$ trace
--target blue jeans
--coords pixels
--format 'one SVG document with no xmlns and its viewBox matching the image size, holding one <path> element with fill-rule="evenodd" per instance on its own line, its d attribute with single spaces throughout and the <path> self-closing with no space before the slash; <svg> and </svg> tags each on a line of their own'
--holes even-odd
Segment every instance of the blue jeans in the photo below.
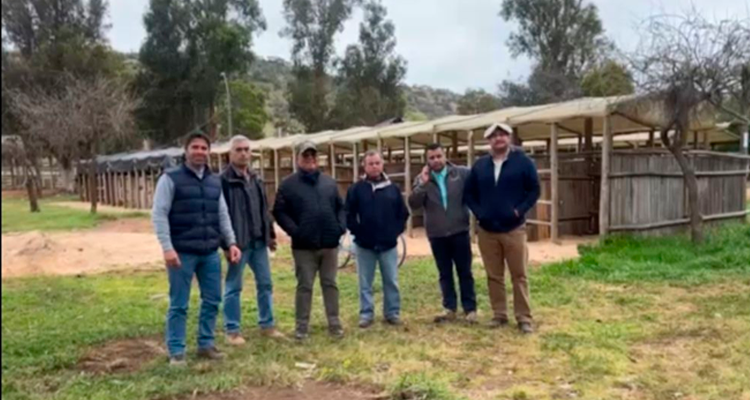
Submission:
<svg viewBox="0 0 750 400">
<path fill-rule="evenodd" d="M 214 347 L 214 332 L 221 299 L 221 264 L 218 251 L 207 255 L 199 255 L 180 253 L 181 268 L 167 268 L 170 289 L 169 287 L 170 304 L 167 315 L 166 330 L 166 342 L 168 351 L 171 356 L 181 355 L 185 353 L 186 343 L 186 322 L 193 275 L 197 277 L 200 290 L 201 303 L 199 319 L 198 344 L 199 349 Z"/>
<path fill-rule="evenodd" d="M 245 265 L 249 265 L 253 272 L 256 284 L 257 300 L 260 327 L 265 329 L 274 327 L 273 308 L 273 290 L 269 258 L 266 243 L 262 241 L 253 241 L 248 248 L 242 250 L 242 257 L 239 263 L 230 265 L 227 272 L 224 299 L 224 320 L 226 333 L 238 333 L 240 329 L 241 314 L 240 307 L 240 299 L 243 288 L 243 273 Z"/>
<path fill-rule="evenodd" d="M 400 315 L 400 297 L 398 281 L 398 255 L 396 247 L 386 251 L 377 252 L 357 246 L 355 252 L 356 252 L 359 283 L 360 299 L 360 320 L 365 321 L 372 321 L 374 317 L 373 283 L 375 275 L 376 264 L 379 264 L 383 283 L 384 297 L 384 315 L 386 319 L 397 319 Z"/>
</svg>

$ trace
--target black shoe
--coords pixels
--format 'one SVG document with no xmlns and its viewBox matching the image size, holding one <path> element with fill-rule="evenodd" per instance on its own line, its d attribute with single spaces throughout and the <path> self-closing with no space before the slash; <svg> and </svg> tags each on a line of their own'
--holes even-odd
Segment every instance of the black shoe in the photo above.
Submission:
<svg viewBox="0 0 750 400">
<path fill-rule="evenodd" d="M 182 368 L 187 366 L 186 358 L 184 354 L 177 354 L 179 355 L 174 355 L 169 357 L 169 363 L 170 367 L 181 368 Z"/>
<path fill-rule="evenodd" d="M 400 318 L 398 317 L 391 317 L 393 318 L 388 318 L 385 320 L 386 324 L 390 325 L 391 326 L 401 326 L 402 324 L 402 322 Z"/>
<path fill-rule="evenodd" d="M 373 325 L 374 321 L 370 319 L 371 320 L 360 320 L 359 324 L 359 328 L 363 329 L 367 329 L 371 327 Z"/>
<path fill-rule="evenodd" d="M 296 340 L 300 342 L 303 341 L 307 340 L 309 337 L 307 330 L 302 329 L 298 328 L 295 332 L 294 336 Z"/>
<path fill-rule="evenodd" d="M 533 325 L 529 322 L 520 322 L 518 325 L 519 330 L 524 334 L 526 335 L 534 333 Z"/>
<path fill-rule="evenodd" d="M 506 318 L 493 318 L 489 324 L 490 328 L 496 329 L 504 327 L 509 325 L 509 320 Z"/>
<path fill-rule="evenodd" d="M 226 357 L 224 353 L 220 352 L 216 347 L 209 347 L 207 348 L 198 349 L 197 353 L 197 357 L 202 359 L 215 361 L 222 360 Z"/>
<path fill-rule="evenodd" d="M 344 337 L 344 331 L 342 327 L 340 326 L 331 326 L 333 327 L 329 327 L 329 335 L 334 338 L 336 339 L 340 339 Z"/>
<path fill-rule="evenodd" d="M 451 322 L 455 322 L 457 319 L 457 315 L 456 311 L 447 309 L 445 309 L 442 313 L 438 315 L 433 319 L 434 323 L 439 324 Z"/>
</svg>

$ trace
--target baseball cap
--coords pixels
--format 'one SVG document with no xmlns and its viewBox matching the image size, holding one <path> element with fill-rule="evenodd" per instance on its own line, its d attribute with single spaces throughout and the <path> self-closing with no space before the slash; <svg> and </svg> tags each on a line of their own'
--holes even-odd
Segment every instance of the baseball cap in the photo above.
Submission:
<svg viewBox="0 0 750 400">
<path fill-rule="evenodd" d="M 495 123 L 488 127 L 485 131 L 483 136 L 486 140 L 487 139 L 491 136 L 498 130 L 505 131 L 508 135 L 512 135 L 513 131 L 513 130 L 509 125 L 502 123 Z"/>
<path fill-rule="evenodd" d="M 307 140 L 302 142 L 297 146 L 297 155 L 301 155 L 307 151 L 311 150 L 316 152 L 317 154 L 317 147 L 315 143 L 311 141 Z"/>
</svg>

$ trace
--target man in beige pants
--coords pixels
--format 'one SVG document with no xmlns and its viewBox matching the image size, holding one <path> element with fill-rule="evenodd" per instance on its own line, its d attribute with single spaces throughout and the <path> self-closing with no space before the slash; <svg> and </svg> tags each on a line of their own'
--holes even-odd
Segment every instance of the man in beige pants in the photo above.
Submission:
<svg viewBox="0 0 750 400">
<path fill-rule="evenodd" d="M 514 312 L 519 328 L 525 335 L 533 332 L 528 280 L 526 274 L 528 255 L 527 255 L 525 215 L 536 203 L 541 192 L 536 168 L 531 159 L 524 154 L 522 150 L 511 145 L 512 128 L 504 124 L 494 124 L 485 131 L 485 138 L 489 141 L 491 148 L 490 154 L 479 159 L 474 165 L 465 186 L 464 199 L 479 221 L 479 247 L 487 273 L 490 299 L 494 315 L 492 327 L 500 327 L 509 324 L 505 286 L 505 266 L 507 262 L 513 286 Z"/>
</svg>

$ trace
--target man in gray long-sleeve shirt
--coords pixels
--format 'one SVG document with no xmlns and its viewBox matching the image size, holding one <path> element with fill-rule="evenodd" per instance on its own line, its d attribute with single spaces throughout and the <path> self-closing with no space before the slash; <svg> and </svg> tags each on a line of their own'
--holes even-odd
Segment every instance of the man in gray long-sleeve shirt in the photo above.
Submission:
<svg viewBox="0 0 750 400">
<path fill-rule="evenodd" d="M 224 356 L 216 348 L 214 342 L 214 332 L 221 296 L 221 265 L 218 250 L 222 240 L 229 245 L 229 260 L 236 263 L 241 255 L 235 237 L 226 203 L 223 197 L 220 178 L 211 172 L 207 165 L 211 141 L 201 132 L 194 132 L 187 136 L 185 148 L 185 162 L 182 166 L 166 171 L 157 184 L 152 215 L 155 231 L 164 252 L 170 287 L 170 304 L 167 316 L 166 339 L 171 365 L 185 366 L 185 342 L 186 320 L 192 280 L 196 275 L 201 292 L 201 306 L 198 337 L 198 357 L 210 359 L 220 359 Z"/>
</svg>

